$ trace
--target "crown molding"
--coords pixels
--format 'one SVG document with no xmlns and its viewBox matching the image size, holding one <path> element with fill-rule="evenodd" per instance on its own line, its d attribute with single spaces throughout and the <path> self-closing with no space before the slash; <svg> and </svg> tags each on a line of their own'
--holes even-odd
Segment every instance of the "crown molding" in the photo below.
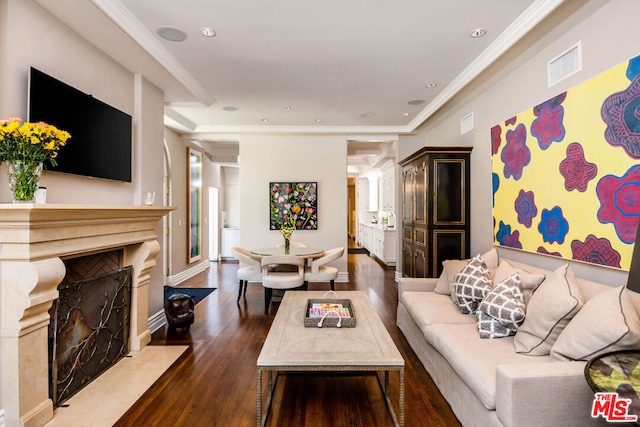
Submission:
<svg viewBox="0 0 640 427">
<path fill-rule="evenodd" d="M 250 133 L 265 134 L 378 134 L 402 134 L 410 132 L 407 126 L 402 126 L 276 126 L 272 125 L 256 126 L 213 126 L 205 125 L 203 126 L 198 126 L 194 132 L 195 134 L 204 133 L 217 134 L 215 133 L 244 134 Z"/>
<path fill-rule="evenodd" d="M 120 0 L 90 0 L 94 5 L 128 35 L 143 49 L 150 55 L 205 106 L 209 106 L 217 102 L 146 28 L 140 22 L 123 4 Z"/>
<path fill-rule="evenodd" d="M 430 103 L 407 125 L 408 132 L 412 132 L 423 123 L 489 66 L 566 0 L 538 0 L 533 3 L 470 64 Z"/>
</svg>

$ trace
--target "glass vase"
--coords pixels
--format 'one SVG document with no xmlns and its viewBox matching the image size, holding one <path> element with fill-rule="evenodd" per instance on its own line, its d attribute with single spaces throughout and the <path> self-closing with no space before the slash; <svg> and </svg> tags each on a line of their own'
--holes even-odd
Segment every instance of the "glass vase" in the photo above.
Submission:
<svg viewBox="0 0 640 427">
<path fill-rule="evenodd" d="M 290 254 L 290 239 L 286 238 L 285 239 L 284 246 L 284 250 L 285 254 Z"/>
<path fill-rule="evenodd" d="M 35 199 L 35 193 L 38 188 L 43 168 L 43 164 L 18 160 L 7 161 L 9 182 L 12 199 L 14 203 L 34 203 Z"/>
</svg>

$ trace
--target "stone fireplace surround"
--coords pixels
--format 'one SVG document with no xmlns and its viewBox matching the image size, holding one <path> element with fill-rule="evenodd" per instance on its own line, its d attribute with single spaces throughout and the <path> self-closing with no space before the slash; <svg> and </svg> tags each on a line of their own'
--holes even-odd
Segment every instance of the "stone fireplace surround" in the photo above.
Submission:
<svg viewBox="0 0 640 427">
<path fill-rule="evenodd" d="M 65 275 L 65 268 L 61 259 L 119 248 L 123 249 L 123 265 L 133 265 L 129 348 L 133 351 L 139 350 L 150 342 L 151 334 L 148 325 L 148 302 L 149 274 L 160 248 L 155 232 L 158 220 L 175 208 L 98 205 L 33 204 L 2 204 L 0 208 L 0 387 L 6 426 L 41 427 L 53 418 L 53 405 L 48 392 L 48 354 L 47 329 L 49 322 L 48 310 L 58 295 L 57 287 Z"/>
</svg>

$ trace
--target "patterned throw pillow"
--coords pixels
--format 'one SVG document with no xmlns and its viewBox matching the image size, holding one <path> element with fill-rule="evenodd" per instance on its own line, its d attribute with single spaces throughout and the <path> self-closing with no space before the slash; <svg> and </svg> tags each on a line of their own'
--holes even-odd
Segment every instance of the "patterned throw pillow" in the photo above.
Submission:
<svg viewBox="0 0 640 427">
<path fill-rule="evenodd" d="M 481 255 L 478 254 L 469 261 L 462 271 L 455 276 L 454 281 L 454 289 L 455 301 L 463 314 L 474 314 L 479 304 L 489 292 L 492 287 L 492 279 L 489 271 Z"/>
<path fill-rule="evenodd" d="M 478 329 L 481 338 L 500 338 L 515 334 L 518 328 L 525 318 L 525 307 L 524 298 L 521 289 L 522 284 L 519 274 L 517 273 L 499 283 L 495 288 L 491 290 L 478 306 Z"/>
<path fill-rule="evenodd" d="M 533 293 L 544 280 L 545 278 L 545 274 L 535 274 L 521 268 L 517 268 L 513 266 L 506 260 L 500 260 L 500 263 L 496 271 L 493 279 L 495 284 L 499 283 L 515 273 L 519 273 L 521 282 L 521 290 L 524 298 L 525 306 L 529 301 Z"/>
</svg>

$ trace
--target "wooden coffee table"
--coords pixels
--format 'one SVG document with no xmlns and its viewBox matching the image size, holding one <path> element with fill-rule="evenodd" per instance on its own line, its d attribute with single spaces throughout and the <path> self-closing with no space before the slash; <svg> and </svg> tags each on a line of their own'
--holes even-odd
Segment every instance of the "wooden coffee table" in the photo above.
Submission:
<svg viewBox="0 0 640 427">
<path fill-rule="evenodd" d="M 257 361 L 257 426 L 262 427 L 266 422 L 277 377 L 278 372 L 368 372 L 375 371 L 395 427 L 404 425 L 404 360 L 364 291 L 352 291 L 338 292 L 338 299 L 350 299 L 356 315 L 356 326 L 352 328 L 314 328 L 304 327 L 305 308 L 308 300 L 323 298 L 324 292 L 287 291 L 278 310 Z M 389 371 L 399 371 L 399 409 L 397 417 L 389 395 Z M 267 371 L 267 393 L 264 414 L 263 409 L 262 382 L 264 371 Z M 384 373 L 382 380 L 379 373 Z M 275 379 L 272 372 L 276 372 Z"/>
</svg>

